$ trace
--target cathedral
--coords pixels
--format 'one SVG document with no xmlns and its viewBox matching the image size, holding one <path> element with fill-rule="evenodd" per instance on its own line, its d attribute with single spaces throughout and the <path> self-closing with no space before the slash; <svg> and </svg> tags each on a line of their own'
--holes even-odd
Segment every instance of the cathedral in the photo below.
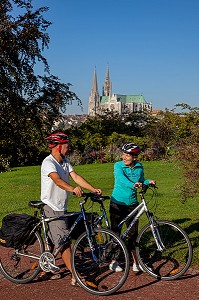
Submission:
<svg viewBox="0 0 199 300">
<path fill-rule="evenodd" d="M 113 111 L 117 112 L 121 115 L 123 114 L 127 114 L 135 112 L 151 112 L 152 108 L 152 103 L 147 103 L 143 95 L 130 95 L 116 94 L 112 93 L 112 84 L 110 80 L 109 71 L 109 67 L 107 66 L 105 82 L 102 91 L 102 96 L 100 96 L 98 90 L 97 78 L 96 67 L 94 73 L 93 83 L 89 99 L 88 112 L 88 116 L 93 116 L 103 114 L 104 111 Z"/>
</svg>

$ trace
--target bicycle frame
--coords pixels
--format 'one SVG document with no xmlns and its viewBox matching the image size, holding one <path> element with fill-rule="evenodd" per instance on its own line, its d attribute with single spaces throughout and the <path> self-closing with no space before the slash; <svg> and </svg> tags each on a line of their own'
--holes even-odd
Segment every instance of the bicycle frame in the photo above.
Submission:
<svg viewBox="0 0 199 300">
<path fill-rule="evenodd" d="M 44 212 L 43 214 L 43 210 L 40 206 L 40 219 L 39 221 L 32 230 L 30 234 L 31 236 L 31 233 L 37 231 L 38 227 L 42 227 L 43 230 L 44 240 L 46 248 L 45 252 L 50 252 L 50 244 L 48 235 L 48 231 L 46 227 L 47 224 L 52 221 L 57 220 L 63 219 L 70 216 L 77 215 L 79 216 L 77 218 L 71 226 L 68 231 L 68 234 L 64 236 L 58 247 L 59 248 L 56 248 L 54 252 L 53 257 L 57 256 L 61 249 L 67 241 L 69 237 L 79 222 L 83 219 L 86 233 L 87 233 L 89 246 L 91 250 L 92 254 L 94 260 L 97 261 L 96 254 L 95 256 L 94 249 L 95 249 L 91 239 L 92 230 L 92 226 L 87 222 L 86 214 L 84 206 L 85 200 L 79 202 L 81 210 L 80 212 L 70 212 L 58 217 L 45 217 Z M 40 256 L 30 255 L 26 255 L 25 251 L 21 253 L 21 250 L 16 250 L 17 254 L 21 255 L 22 256 L 26 256 L 31 257 L 35 259 L 40 260 Z M 30 200 L 29 205 L 32 206 Z M 38 203 L 42 203 L 39 200 Z"/>
<path fill-rule="evenodd" d="M 116 226 L 119 228 L 121 228 L 123 224 L 127 221 L 134 215 L 135 215 L 133 219 L 126 230 L 122 235 L 121 238 L 124 239 L 126 238 L 129 232 L 133 225 L 134 225 L 145 211 L 149 220 L 148 213 L 148 208 L 147 208 L 145 200 L 143 199 L 141 203 L 133 210 L 128 214 L 126 218 L 125 218 Z M 136 211 L 137 213 L 135 216 Z"/>
<path fill-rule="evenodd" d="M 141 200 L 142 202 L 124 218 L 116 227 L 121 228 L 123 224 L 127 221 L 134 215 L 135 215 L 133 219 L 127 228 L 125 232 L 121 235 L 121 240 L 125 240 L 128 234 L 132 227 L 138 220 L 142 215 L 144 213 L 146 213 L 153 235 L 156 244 L 159 251 L 163 251 L 165 248 L 155 224 L 154 220 L 153 215 L 148 209 L 145 198 L 144 197 L 144 192 L 140 191 Z M 101 222 L 104 218 L 106 226 L 110 229 L 110 225 L 108 219 L 105 208 L 102 201 L 101 200 L 102 215 L 100 216 L 99 217 L 95 223 L 95 226 Z"/>
</svg>

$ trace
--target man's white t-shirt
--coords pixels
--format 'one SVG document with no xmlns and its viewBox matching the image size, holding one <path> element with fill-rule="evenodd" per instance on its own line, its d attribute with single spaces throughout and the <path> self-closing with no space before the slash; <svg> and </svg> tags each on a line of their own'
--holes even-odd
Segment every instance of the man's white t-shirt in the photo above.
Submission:
<svg viewBox="0 0 199 300">
<path fill-rule="evenodd" d="M 66 182 L 69 183 L 69 175 L 73 170 L 72 166 L 67 158 L 65 158 L 61 164 L 57 162 L 57 161 L 51 154 L 45 158 L 42 163 L 41 170 L 41 201 L 48 205 L 49 206 L 55 211 L 64 211 L 67 209 L 68 199 L 70 192 L 64 190 L 57 186 L 49 176 L 49 174 L 53 172 L 57 172 L 61 179 L 62 179 Z"/>
</svg>

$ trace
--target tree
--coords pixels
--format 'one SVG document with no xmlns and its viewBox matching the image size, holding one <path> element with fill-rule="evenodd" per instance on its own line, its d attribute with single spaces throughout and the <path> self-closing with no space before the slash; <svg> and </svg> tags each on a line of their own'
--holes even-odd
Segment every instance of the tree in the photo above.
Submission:
<svg viewBox="0 0 199 300">
<path fill-rule="evenodd" d="M 199 153 L 199 108 L 195 107 L 193 108 L 186 104 L 177 104 L 172 111 L 166 110 L 165 112 L 161 112 L 154 120 L 151 127 L 147 130 L 148 140 L 148 147 L 147 151 L 150 152 L 151 159 L 158 158 L 168 158 L 168 154 L 172 154 L 172 157 L 176 159 L 182 167 L 183 181 L 182 185 L 180 186 L 183 201 L 190 197 L 193 197 L 198 194 L 199 176 L 199 159 L 198 161 Z M 181 109 L 179 112 L 175 112 L 176 108 Z"/>
<path fill-rule="evenodd" d="M 47 30 L 52 23 L 44 19 L 43 15 L 49 8 L 44 7 L 34 10 L 31 0 L 1 0 L 0 5 L 0 18 L 1 22 L 0 29 L 0 116 L 1 136 L 0 143 L 1 159 L 8 160 L 14 165 L 39 163 L 35 159 L 36 156 L 40 161 L 40 156 L 44 150 L 43 138 L 50 130 L 54 122 L 65 109 L 66 105 L 71 104 L 73 100 L 77 100 L 79 105 L 81 105 L 80 99 L 70 89 L 71 84 L 67 83 L 61 83 L 58 77 L 52 75 L 47 61 L 41 52 L 49 46 L 50 39 Z M 43 74 L 36 74 L 35 66 L 42 63 L 43 69 Z M 16 17 L 16 12 L 20 12 Z"/>
<path fill-rule="evenodd" d="M 198 195 L 199 177 L 199 119 L 199 108 L 195 107 L 196 108 L 192 108 L 185 104 L 178 104 L 177 106 L 181 107 L 185 112 L 183 114 L 187 122 L 189 130 L 188 134 L 180 140 L 178 147 L 178 151 L 177 158 L 182 166 L 183 172 L 183 182 L 180 187 L 182 194 L 182 198 L 184 202 L 186 199 L 191 198 Z"/>
<path fill-rule="evenodd" d="M 151 122 L 148 122 L 148 124 L 145 128 L 145 136 L 148 136 L 147 146 L 151 149 L 147 149 L 147 151 L 150 151 L 152 159 L 156 158 L 160 159 L 163 158 L 167 158 L 168 156 L 178 152 L 178 146 L 181 141 L 191 135 L 192 126 L 196 123 L 196 118 L 194 117 L 192 109 L 188 110 L 189 105 L 183 104 L 177 104 L 173 110 L 166 110 L 165 112 L 161 111 L 156 117 L 151 117 Z M 175 111 L 177 107 L 186 108 L 186 112 L 184 111 L 177 112 Z"/>
<path fill-rule="evenodd" d="M 141 147 L 145 147 L 146 142 L 143 137 L 144 127 L 146 127 L 150 119 L 143 114 L 120 115 L 116 112 L 112 112 L 104 111 L 102 115 L 98 115 L 94 117 L 88 117 L 87 120 L 80 125 L 71 126 L 70 130 L 71 150 L 72 153 L 74 150 L 75 156 L 73 153 L 72 158 L 77 157 L 76 162 L 90 163 L 94 161 L 112 161 L 118 156 L 118 152 L 121 147 L 123 143 L 131 142 L 138 143 Z M 80 162 L 80 152 L 83 159 Z M 61 127 L 63 127 L 63 123 L 61 123 Z M 103 158 L 106 156 L 106 159 Z"/>
</svg>

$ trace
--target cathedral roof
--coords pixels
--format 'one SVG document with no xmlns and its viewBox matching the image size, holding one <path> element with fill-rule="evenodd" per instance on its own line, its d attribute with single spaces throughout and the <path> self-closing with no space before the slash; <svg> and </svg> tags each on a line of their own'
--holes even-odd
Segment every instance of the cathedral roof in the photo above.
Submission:
<svg viewBox="0 0 199 300">
<path fill-rule="evenodd" d="M 103 104 L 107 103 L 109 99 L 109 96 L 100 96 L 100 103 Z"/>
<path fill-rule="evenodd" d="M 143 95 L 128 95 L 114 94 L 113 97 L 118 100 L 116 100 L 117 102 L 130 103 L 146 103 L 146 101 Z M 109 96 L 101 96 L 100 99 L 100 103 L 103 104 L 107 103 L 109 99 Z"/>
</svg>

